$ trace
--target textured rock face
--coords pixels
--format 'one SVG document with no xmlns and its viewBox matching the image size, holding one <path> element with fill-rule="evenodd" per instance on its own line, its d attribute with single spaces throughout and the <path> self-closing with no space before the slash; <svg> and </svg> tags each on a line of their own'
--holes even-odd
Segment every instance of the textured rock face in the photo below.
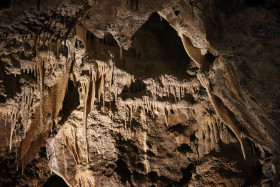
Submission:
<svg viewBox="0 0 280 187">
<path fill-rule="evenodd" d="M 1 25 L 0 72 L 0 145 L 1 185 L 23 186 L 50 185 L 54 177 L 49 178 L 54 173 L 60 177 L 70 186 L 279 186 L 280 172 L 279 164 L 280 108 L 280 74 L 279 61 L 280 27 L 279 16 L 280 4 L 276 1 L 248 0 L 231 2 L 216 0 L 190 1 L 186 0 L 160 1 L 133 0 L 129 1 L 48 1 L 8 1 L 0 2 Z"/>
</svg>

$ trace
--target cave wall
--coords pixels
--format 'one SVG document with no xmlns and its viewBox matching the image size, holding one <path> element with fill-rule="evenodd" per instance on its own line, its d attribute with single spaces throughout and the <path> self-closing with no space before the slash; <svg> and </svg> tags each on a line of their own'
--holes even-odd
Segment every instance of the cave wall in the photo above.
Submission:
<svg viewBox="0 0 280 187">
<path fill-rule="evenodd" d="M 280 106 L 279 43 L 280 39 L 279 2 L 271 0 L 236 0 L 231 2 L 219 0 L 181 0 L 165 1 L 130 0 L 102 1 L 98 0 L 76 1 L 6 0 L 0 3 L 0 47 L 0 115 L 1 119 L 0 132 L 0 164 L 5 169 L 1 171 L 0 184 L 5 185 L 33 186 L 51 183 L 54 173 L 64 180 L 68 186 L 279 186 L 280 169 L 279 164 Z"/>
</svg>

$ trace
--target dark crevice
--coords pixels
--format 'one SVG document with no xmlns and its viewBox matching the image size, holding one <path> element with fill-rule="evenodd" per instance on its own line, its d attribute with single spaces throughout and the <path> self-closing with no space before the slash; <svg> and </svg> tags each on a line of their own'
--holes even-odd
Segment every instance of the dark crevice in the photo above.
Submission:
<svg viewBox="0 0 280 187">
<path fill-rule="evenodd" d="M 142 96 L 146 94 L 146 86 L 144 82 L 140 79 L 136 79 L 134 82 L 130 82 L 132 83 L 128 86 L 125 86 L 122 91 L 120 95 L 118 96 L 120 97 L 125 100 L 125 99 L 130 98 L 142 98 Z"/>
<path fill-rule="evenodd" d="M 182 168 L 181 171 L 183 176 L 180 180 L 178 186 L 180 186 L 187 185 L 189 182 L 192 176 L 192 172 L 194 169 L 195 168 L 193 164 L 192 163 L 190 164 L 185 168 Z"/>
<path fill-rule="evenodd" d="M 175 136 L 179 136 L 177 135 L 181 134 L 185 132 L 185 130 L 189 127 L 182 124 L 179 123 L 179 124 L 174 125 L 168 128 L 167 131 L 174 133 Z"/>
<path fill-rule="evenodd" d="M 5 94 L 8 96 L 5 98 L 11 98 L 15 96 L 15 95 L 21 91 L 20 89 L 21 87 L 20 78 L 19 76 L 15 76 L 12 74 L 7 74 L 6 72 L 6 68 L 4 64 L 5 64 L 4 62 L 0 60 L 0 80 L 2 80 L 2 87 L 6 88 L 5 89 Z M 11 58 L 12 61 L 15 59 Z M 15 63 L 17 63 L 16 61 Z"/>
<path fill-rule="evenodd" d="M 132 152 L 136 154 L 140 152 L 139 151 L 138 147 L 134 145 L 132 141 L 129 140 L 127 141 L 121 138 L 116 141 L 117 146 L 116 146 L 119 150 L 120 152 L 124 154 Z"/>
<path fill-rule="evenodd" d="M 197 139 L 195 135 L 195 131 L 194 133 L 190 135 L 190 142 L 192 142 L 196 140 Z"/>
<path fill-rule="evenodd" d="M 137 185 L 141 185 L 140 186 L 145 184 L 147 180 L 147 179 L 145 175 L 140 173 L 136 171 L 133 172 L 133 177 L 135 181 L 137 184 Z"/>
<path fill-rule="evenodd" d="M 182 144 L 177 148 L 179 152 L 183 153 L 192 152 L 192 151 L 191 147 L 187 144 L 183 143 L 185 144 Z"/>
<path fill-rule="evenodd" d="M 121 181 L 124 185 L 127 181 L 131 184 L 131 172 L 128 168 L 127 164 L 121 159 L 119 159 L 116 163 L 117 167 L 116 170 L 117 174 L 121 177 Z"/>
<path fill-rule="evenodd" d="M 191 104 L 195 104 L 196 103 L 195 99 L 192 94 L 190 94 L 186 93 L 184 97 L 182 98 Z"/>
<path fill-rule="evenodd" d="M 60 116 L 61 114 L 62 118 L 60 122 L 60 124 L 62 124 L 67 120 L 71 113 L 79 104 L 79 95 L 78 88 L 75 87 L 73 82 L 70 80 L 69 79 L 68 86 L 68 90 L 66 94 L 63 102 L 63 106 L 61 111 L 60 112 Z"/>
<path fill-rule="evenodd" d="M 152 171 L 148 173 L 148 177 L 150 181 L 154 183 L 158 181 L 159 179 L 159 177 L 156 171 Z"/>
<path fill-rule="evenodd" d="M 148 150 L 147 153 L 149 157 L 155 157 L 156 156 L 152 151 Z"/>
<path fill-rule="evenodd" d="M 215 56 L 208 52 L 205 54 L 205 62 L 201 68 L 201 71 L 204 72 L 208 72 L 211 66 L 215 60 L 216 58 Z"/>
<path fill-rule="evenodd" d="M 57 175 L 52 175 L 43 186 L 44 187 L 68 187 L 68 186 L 62 178 Z"/>
</svg>

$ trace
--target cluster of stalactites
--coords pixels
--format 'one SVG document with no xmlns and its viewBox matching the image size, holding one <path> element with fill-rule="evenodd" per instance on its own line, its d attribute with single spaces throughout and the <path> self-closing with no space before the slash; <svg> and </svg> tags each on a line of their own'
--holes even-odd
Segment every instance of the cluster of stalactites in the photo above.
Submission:
<svg viewBox="0 0 280 187">
<path fill-rule="evenodd" d="M 186 95 L 187 94 L 194 94 L 198 92 L 200 88 L 200 85 L 198 81 L 194 79 L 192 80 L 184 81 L 180 81 L 175 78 L 171 76 L 161 76 L 160 79 L 160 83 L 155 82 L 149 79 L 148 80 L 144 80 L 145 85 L 146 83 L 147 88 L 153 95 L 154 96 L 162 98 L 163 97 L 169 97 L 170 95 L 174 97 L 175 101 L 183 99 Z"/>
<path fill-rule="evenodd" d="M 48 58 L 36 58 L 33 62 L 27 61 L 21 61 L 21 69 L 22 73 L 26 73 L 31 74 L 33 75 L 38 84 L 40 84 L 40 80 L 42 79 L 43 73 L 42 64 L 44 64 L 47 59 Z"/>
<path fill-rule="evenodd" d="M 88 115 L 92 109 L 93 109 L 96 96 L 97 95 L 98 102 L 102 101 L 101 100 L 101 96 L 103 96 L 102 103 L 103 101 L 102 108 L 103 112 L 105 109 L 105 101 L 106 91 L 112 92 L 110 91 L 112 84 L 112 69 L 107 66 L 100 64 L 99 63 L 96 69 L 92 68 L 89 68 L 89 76 L 84 76 L 80 81 L 81 90 L 80 88 L 80 100 L 84 108 L 83 121 L 83 125 L 85 136 L 85 143 L 87 159 L 87 162 L 89 162 L 88 150 L 87 129 L 87 119 Z M 97 94 L 96 92 L 97 89 Z"/>
<path fill-rule="evenodd" d="M 186 94 L 191 93 L 197 93 L 198 89 L 199 91 L 199 85 L 195 86 L 190 83 L 185 85 L 175 84 L 166 84 L 162 87 L 155 85 L 157 86 L 151 86 L 152 93 L 153 93 L 157 96 L 161 97 L 165 96 L 169 96 L 171 95 L 174 97 L 175 101 L 180 100 L 185 97 Z"/>
<path fill-rule="evenodd" d="M 21 133 L 20 135 L 21 142 L 26 135 L 29 127 L 30 118 L 30 114 L 35 111 L 34 108 L 34 100 L 36 96 L 39 96 L 39 108 L 36 109 L 36 112 L 39 112 L 40 120 L 40 124 L 38 124 L 38 131 L 46 124 L 51 124 L 51 130 L 52 128 L 52 121 L 57 121 L 57 115 L 59 110 L 60 104 L 56 103 L 52 103 L 56 109 L 52 109 L 55 111 L 47 111 L 45 112 L 51 115 L 48 120 L 44 119 L 45 114 L 44 99 L 48 97 L 48 102 L 52 96 L 47 95 L 51 93 L 45 93 L 44 86 L 45 88 L 45 78 L 51 78 L 58 64 L 59 59 L 52 57 L 55 52 L 58 58 L 60 48 L 62 44 L 59 40 L 54 43 L 49 41 L 47 47 L 48 45 L 48 51 L 42 51 L 38 52 L 37 48 L 42 45 L 47 43 L 38 36 L 34 40 L 34 45 L 36 49 L 36 57 L 32 61 L 20 60 L 22 74 L 25 73 L 31 74 L 34 78 L 36 82 L 31 84 L 33 86 L 24 86 L 21 93 L 20 97 L 15 97 L 16 103 L 11 111 L 5 112 L 1 114 L 6 116 L 10 116 L 11 127 L 10 142 L 10 150 L 14 142 L 13 139 L 14 130 L 17 122 L 21 119 L 21 124 L 23 127 L 23 137 Z M 69 62 L 74 60 L 75 56 L 74 56 L 72 43 L 67 40 L 64 46 L 67 44 L 68 50 L 68 54 L 66 62 L 65 67 L 64 75 L 62 75 L 63 83 L 65 80 L 67 85 L 67 79 L 70 69 Z M 30 84 L 30 83 L 25 83 L 26 85 Z M 24 164 L 22 164 L 22 165 L 24 169 Z M 62 95 L 64 99 L 64 95 L 62 94 Z M 59 102 L 62 100 L 60 98 Z M 20 136 L 15 136 L 18 138 Z M 7 117 L 4 119 L 8 119 Z"/>
<path fill-rule="evenodd" d="M 124 101 L 120 100 L 118 106 L 123 108 L 125 112 L 124 127 L 126 130 L 127 126 L 127 122 L 129 122 L 131 128 L 131 126 L 132 120 L 136 111 L 140 110 L 140 118 L 143 123 L 147 122 L 147 118 L 151 117 L 154 121 L 156 118 L 156 116 L 164 116 L 166 125 L 168 125 L 168 116 L 170 115 L 171 111 L 185 110 L 186 111 L 186 115 L 189 119 L 190 116 L 194 116 L 194 110 L 187 105 L 187 104 L 183 102 L 179 102 L 175 104 L 170 104 L 166 102 L 161 102 L 153 100 L 147 97 L 143 97 L 142 99 L 130 100 Z"/>
<path fill-rule="evenodd" d="M 115 89 L 113 89 L 112 85 L 113 71 L 111 67 L 101 64 L 97 64 L 97 68 L 88 68 L 89 74 L 88 76 L 85 76 L 81 78 L 80 83 L 81 88 L 80 91 L 80 100 L 82 105 L 84 105 L 86 115 L 92 110 L 96 97 L 98 102 L 101 102 L 101 97 L 102 99 L 102 109 L 104 112 L 105 106 L 106 96 L 106 92 L 115 94 Z"/>
<path fill-rule="evenodd" d="M 5 127 L 7 124 L 7 122 L 10 122 L 11 129 L 10 134 L 10 141 L 9 145 L 10 149 L 11 150 L 13 146 L 13 141 L 14 131 L 19 118 L 21 118 L 21 123 L 23 127 L 23 135 L 24 137 L 28 128 L 29 121 L 29 117 L 31 113 L 32 105 L 33 104 L 34 88 L 27 88 L 22 91 L 22 92 L 16 100 L 18 100 L 16 102 L 8 107 L 4 107 L 6 109 L 1 111 L 2 119 L 5 119 Z"/>
<path fill-rule="evenodd" d="M 204 116 L 200 122 L 200 127 L 198 133 L 198 144 L 199 142 L 200 146 L 198 146 L 198 151 L 199 155 L 197 155 L 201 158 L 206 154 L 213 150 L 220 151 L 219 140 L 221 139 L 224 141 L 228 141 L 229 137 L 223 137 L 224 135 L 222 131 L 222 123 L 218 116 L 209 114 L 211 115 L 207 116 Z M 230 142 L 225 142 L 228 143 Z"/>
</svg>

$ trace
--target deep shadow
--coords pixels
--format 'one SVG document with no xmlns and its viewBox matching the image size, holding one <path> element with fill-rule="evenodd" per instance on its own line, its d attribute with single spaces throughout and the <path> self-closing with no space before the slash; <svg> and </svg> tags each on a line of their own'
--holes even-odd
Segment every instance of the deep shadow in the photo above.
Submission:
<svg viewBox="0 0 280 187">
<path fill-rule="evenodd" d="M 186 70 L 188 66 L 189 58 L 185 51 L 180 38 L 177 33 L 170 25 L 167 21 L 163 19 L 161 20 L 159 15 L 157 13 L 153 13 L 147 21 L 147 22 L 143 24 L 133 37 L 133 43 L 132 47 L 127 51 L 123 51 L 123 59 L 122 63 L 116 64 L 118 68 L 123 69 L 131 74 L 141 77 L 145 75 L 147 77 L 157 77 L 162 74 L 170 74 L 180 78 L 186 78 Z"/>
<path fill-rule="evenodd" d="M 136 79 L 135 82 L 130 82 L 132 83 L 128 86 L 126 85 L 123 89 L 120 95 L 118 96 L 121 97 L 123 99 L 134 97 L 135 98 L 142 98 L 142 97 L 146 92 L 146 86 L 144 82 L 140 79 Z"/>
<path fill-rule="evenodd" d="M 192 176 L 192 170 L 196 169 L 195 168 L 193 164 L 192 163 L 190 164 L 185 168 L 182 168 L 181 171 L 183 175 L 183 176 L 179 182 L 178 186 L 184 186 L 188 184 Z"/>
<path fill-rule="evenodd" d="M 88 34 L 87 39 L 87 53 L 89 58 L 91 58 L 108 62 L 112 53 L 116 67 L 125 71 L 135 76 L 135 78 L 154 78 L 164 74 L 168 74 L 176 76 L 177 78 L 184 79 L 189 75 L 186 72 L 190 60 L 177 33 L 170 25 L 167 21 L 163 19 L 161 20 L 159 15 L 157 13 L 153 13 L 150 17 L 136 32 L 132 38 L 133 43 L 129 50 L 121 50 L 111 34 L 107 34 L 103 39 L 98 38 L 91 33 Z"/>
<path fill-rule="evenodd" d="M 11 5 L 11 0 L 1 0 L 0 3 L 0 9 L 5 9 L 10 7 Z"/>
<path fill-rule="evenodd" d="M 52 175 L 43 186 L 44 187 L 68 187 L 68 186 L 62 178 L 57 175 Z"/>
<path fill-rule="evenodd" d="M 167 131 L 172 132 L 170 133 L 174 133 L 175 136 L 177 136 L 185 132 L 185 130 L 189 127 L 182 124 L 179 123 L 179 124 L 174 125 L 168 128 Z"/>
<path fill-rule="evenodd" d="M 120 159 L 116 162 L 117 166 L 116 170 L 117 174 L 121 177 L 121 181 L 124 185 L 126 182 L 127 181 L 131 183 L 131 173 L 129 169 L 128 168 L 127 164 L 121 159 Z"/>
<path fill-rule="evenodd" d="M 179 152 L 183 153 L 192 152 L 192 151 L 191 147 L 187 144 L 184 143 L 182 144 L 177 148 Z"/>
<path fill-rule="evenodd" d="M 18 93 L 20 93 L 21 89 L 20 76 L 16 76 L 12 74 L 8 74 L 6 73 L 7 69 L 6 66 L 11 66 L 5 63 L 1 60 L 0 61 L 0 80 L 2 81 L 1 83 L 3 88 L 5 88 L 5 93 L 6 97 L 4 96 L 6 98 L 1 97 L 1 101 L 3 101 L 5 102 L 7 98 L 12 98 Z M 14 66 L 18 67 L 20 62 L 12 57 L 11 56 L 11 60 Z"/>
<path fill-rule="evenodd" d="M 244 0 L 244 4 L 249 7 L 253 7 L 264 6 L 266 4 L 266 0 Z"/>
<path fill-rule="evenodd" d="M 63 106 L 61 112 L 60 110 L 60 114 L 62 117 L 61 121 L 58 123 L 63 124 L 65 122 L 70 115 L 73 110 L 78 107 L 79 103 L 79 97 L 78 88 L 74 86 L 73 82 L 70 80 L 69 79 L 68 86 L 68 90 L 66 94 L 63 102 Z"/>
</svg>

